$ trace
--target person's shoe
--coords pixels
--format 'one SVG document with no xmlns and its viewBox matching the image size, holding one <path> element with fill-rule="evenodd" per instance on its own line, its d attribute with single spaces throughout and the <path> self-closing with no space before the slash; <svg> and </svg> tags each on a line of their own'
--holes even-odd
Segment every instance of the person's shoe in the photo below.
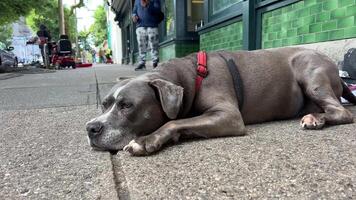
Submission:
<svg viewBox="0 0 356 200">
<path fill-rule="evenodd" d="M 156 68 L 158 65 L 158 61 L 153 61 L 153 68 Z"/>
<path fill-rule="evenodd" d="M 135 69 L 135 71 L 147 70 L 146 69 L 146 67 L 144 63 L 142 63 L 138 65 Z"/>
</svg>

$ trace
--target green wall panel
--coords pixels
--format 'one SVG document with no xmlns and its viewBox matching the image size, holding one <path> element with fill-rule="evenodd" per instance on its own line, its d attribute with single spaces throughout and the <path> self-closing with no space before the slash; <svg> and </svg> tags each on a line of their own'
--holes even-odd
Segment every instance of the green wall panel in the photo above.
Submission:
<svg viewBox="0 0 356 200">
<path fill-rule="evenodd" d="M 191 42 L 193 43 L 187 43 L 177 44 L 176 47 L 176 57 L 183 57 L 191 53 L 199 51 L 199 43 L 195 43 Z"/>
<path fill-rule="evenodd" d="M 356 0 L 304 0 L 285 7 L 268 12 L 263 14 L 262 19 L 262 48 L 270 48 L 293 45 L 311 43 L 343 39 L 352 38 L 356 38 Z"/>
<path fill-rule="evenodd" d="M 228 50 L 241 50 L 242 48 L 243 29 L 243 25 L 241 21 L 223 27 L 200 35 L 200 50 L 210 51 L 221 50 L 221 49 Z"/>
<path fill-rule="evenodd" d="M 161 61 L 165 61 L 176 57 L 176 53 L 175 48 L 176 44 L 171 44 L 173 45 L 164 46 L 166 47 L 161 47 L 159 53 L 160 55 L 159 56 Z"/>
<path fill-rule="evenodd" d="M 196 52 L 199 50 L 199 44 L 196 42 L 192 42 L 190 43 L 179 43 L 173 44 L 166 46 L 160 48 L 159 56 L 161 61 L 165 61 L 170 59 L 173 58 L 179 57 L 183 57 L 191 53 Z"/>
</svg>

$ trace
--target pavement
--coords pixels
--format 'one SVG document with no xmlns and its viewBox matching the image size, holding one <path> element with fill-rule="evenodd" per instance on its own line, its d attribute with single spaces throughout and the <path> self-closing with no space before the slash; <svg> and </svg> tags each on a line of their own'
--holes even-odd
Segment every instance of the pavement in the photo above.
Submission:
<svg viewBox="0 0 356 200">
<path fill-rule="evenodd" d="M 98 105 L 102 98 L 120 77 L 135 76 L 145 72 L 134 72 L 132 66 L 106 65 L 97 65 L 91 68 L 58 71 L 29 68 L 0 74 L 0 170 L 0 199 L 220 199 L 356 199 L 356 123 L 345 125 L 328 127 L 320 131 L 306 131 L 299 129 L 299 119 L 272 122 L 248 126 L 248 135 L 241 137 L 230 137 L 205 140 L 190 140 L 182 141 L 175 145 L 169 145 L 157 154 L 147 157 L 132 157 L 124 152 L 113 153 L 92 151 L 88 145 L 84 126 L 85 122 L 100 112 Z M 356 117 L 356 106 L 347 106 L 352 112 Z"/>
<path fill-rule="evenodd" d="M 89 119 L 100 113 L 98 106 L 100 100 L 116 82 L 121 73 L 133 75 L 137 75 L 130 66 L 107 65 L 97 65 L 91 68 L 70 69 L 57 71 L 41 69 L 33 67 L 20 68 L 12 70 L 0 74 L 0 195 L 0 199 L 118 199 L 116 185 L 113 172 L 112 157 L 111 153 L 93 151 L 89 148 L 86 137 L 85 124 Z"/>
</svg>

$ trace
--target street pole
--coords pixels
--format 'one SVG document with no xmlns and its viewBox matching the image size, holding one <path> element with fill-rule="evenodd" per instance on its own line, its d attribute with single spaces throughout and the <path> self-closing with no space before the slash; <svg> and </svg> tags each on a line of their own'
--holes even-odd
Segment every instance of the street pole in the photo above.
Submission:
<svg viewBox="0 0 356 200">
<path fill-rule="evenodd" d="M 60 34 L 63 35 L 65 34 L 65 28 L 64 13 L 63 5 L 62 0 L 58 0 L 59 14 L 59 24 Z"/>
<path fill-rule="evenodd" d="M 75 43 L 76 41 L 76 58 L 79 58 L 80 56 L 79 46 L 78 37 L 78 22 L 76 8 L 74 10 L 75 21 L 75 25 L 76 31 L 75 30 L 76 36 L 75 40 L 76 39 Z M 74 5 L 76 5 L 76 0 L 74 0 Z"/>
</svg>

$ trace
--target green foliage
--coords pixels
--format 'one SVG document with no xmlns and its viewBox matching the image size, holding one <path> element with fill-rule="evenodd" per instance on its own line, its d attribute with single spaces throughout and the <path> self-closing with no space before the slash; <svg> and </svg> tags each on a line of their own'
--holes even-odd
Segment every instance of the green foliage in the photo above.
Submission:
<svg viewBox="0 0 356 200">
<path fill-rule="evenodd" d="M 58 40 L 60 35 L 59 28 L 58 1 L 56 0 L 47 0 L 48 2 L 47 6 L 43 8 L 39 9 L 33 9 L 26 18 L 26 22 L 29 27 L 36 33 L 39 29 L 40 24 L 44 24 L 50 32 L 51 36 L 52 36 L 52 40 Z M 65 21 L 65 25 L 66 33 L 69 37 L 71 41 L 74 41 L 75 37 L 76 30 L 75 23 L 75 16 L 71 15 L 70 14 L 70 10 L 67 8 L 64 9 Z"/>
<path fill-rule="evenodd" d="M 46 8 L 47 5 L 49 1 L 50 0 L 2 0 L 0 2 L 0 9 L 1 7 L 0 16 L 0 25 L 8 24 L 14 22 L 20 18 L 18 17 L 25 16 L 30 13 L 33 8 L 41 10 L 42 8 Z"/>
<path fill-rule="evenodd" d="M 100 46 L 107 38 L 107 25 L 106 14 L 103 6 L 99 6 L 95 11 L 94 16 L 94 20 L 95 18 L 94 24 L 90 27 L 90 31 L 94 38 L 94 42 L 95 46 Z"/>
<path fill-rule="evenodd" d="M 64 8 L 65 27 L 66 33 L 69 37 L 69 38 L 73 43 L 75 40 L 76 35 L 77 31 L 76 26 L 76 21 L 75 16 L 70 14 L 70 9 L 66 8 Z"/>
<path fill-rule="evenodd" d="M 85 6 L 84 1 L 85 0 L 78 0 L 80 1 L 76 4 L 72 6 L 71 5 L 70 11 L 70 15 L 73 15 L 74 11 L 76 8 L 80 8 L 84 6 Z"/>
<path fill-rule="evenodd" d="M 83 50 L 83 49 L 88 51 L 91 50 L 90 41 L 90 32 L 86 30 L 82 31 L 81 30 L 78 34 L 78 39 L 80 48 Z"/>
<path fill-rule="evenodd" d="M 7 47 L 8 46 L 11 44 L 12 34 L 13 33 L 12 26 L 9 24 L 1 26 L 0 27 L 0 42 L 4 43 Z"/>
</svg>

